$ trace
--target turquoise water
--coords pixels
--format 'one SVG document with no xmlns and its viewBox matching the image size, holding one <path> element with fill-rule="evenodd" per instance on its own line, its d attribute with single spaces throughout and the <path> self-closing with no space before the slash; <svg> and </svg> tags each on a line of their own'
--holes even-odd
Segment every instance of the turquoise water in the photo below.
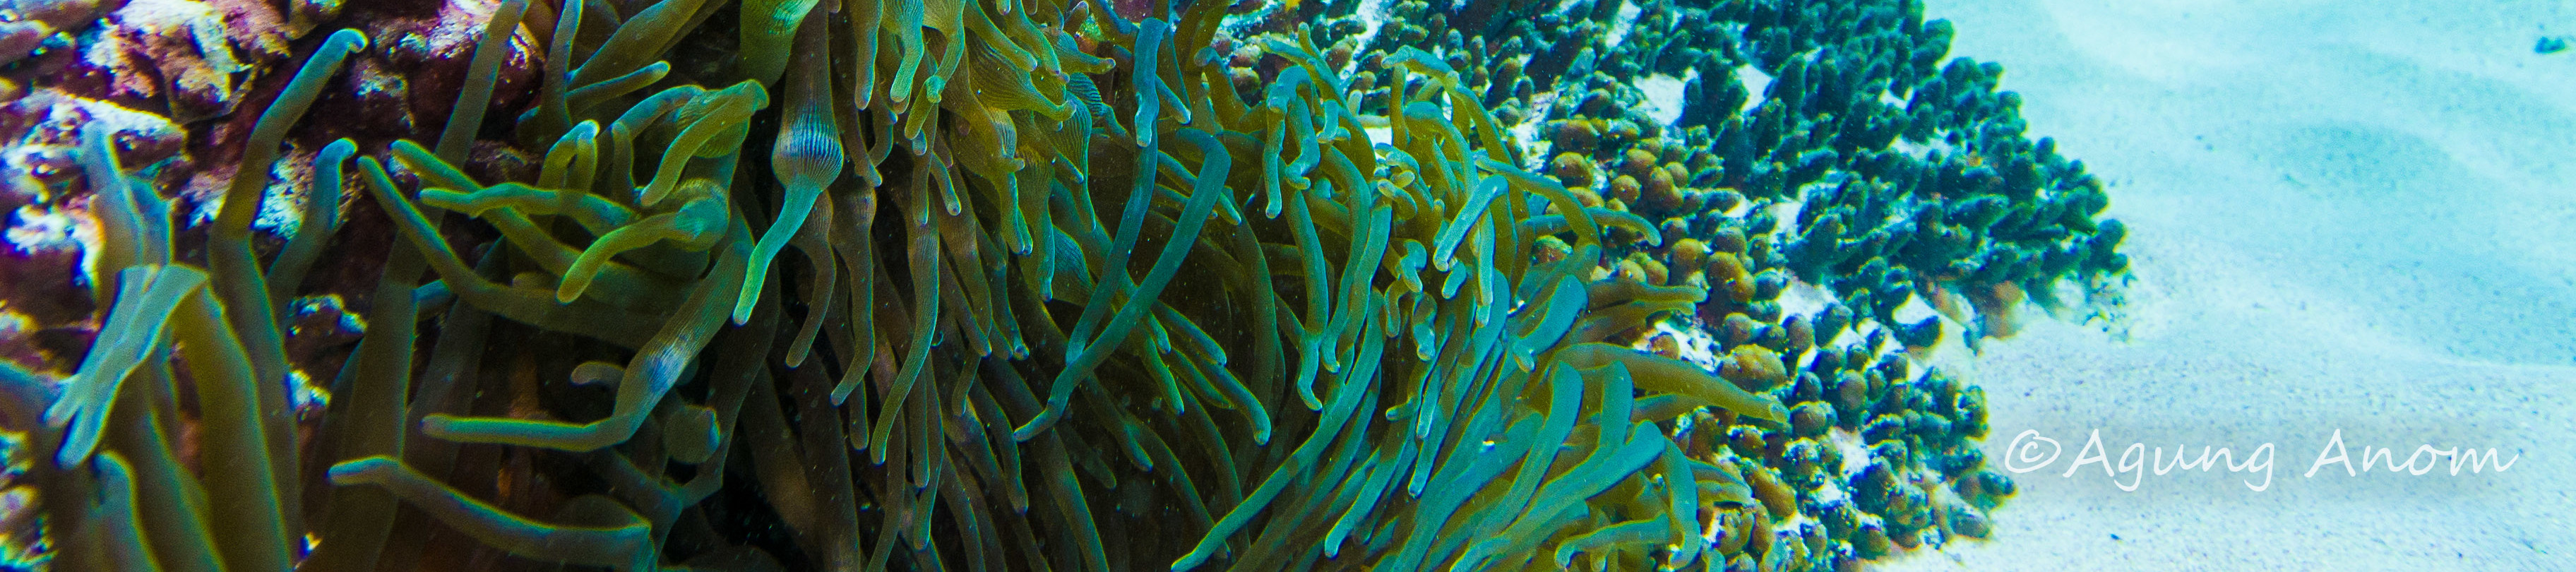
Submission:
<svg viewBox="0 0 2576 572">
<path fill-rule="evenodd" d="M 2024 115 L 2102 173 L 2119 198 L 2109 213 L 2131 223 L 2140 284 L 2124 332 L 2042 327 L 1983 355 L 1979 380 L 2003 395 L 1989 452 L 2025 428 L 2064 442 L 2065 457 L 2024 477 L 2025 495 L 2001 519 L 1999 540 L 1908 564 L 1907 569 L 2048 569 L 2066 566 L 2129 569 L 2560 569 L 2571 565 L 2565 451 L 2576 372 L 2576 331 L 2564 317 L 2575 307 L 2576 165 L 2567 143 L 2576 130 L 2576 60 L 2534 46 L 2576 30 L 2576 8 L 2564 3 L 2080 2 L 1934 2 L 1932 12 L 1960 24 L 1956 53 L 2013 62 L 2006 85 L 2029 95 Z M 2101 464 L 2061 477 L 2095 429 L 2115 467 L 2127 445 L 2143 442 L 2147 456 L 2279 444 L 2273 488 L 2256 494 L 2241 485 L 2247 474 L 2147 473 L 2135 492 L 2132 472 L 2103 476 Z M 2337 429 L 2356 463 L 2367 446 L 2393 449 L 2400 464 L 2421 445 L 2495 452 L 2520 461 L 2507 472 L 2392 474 L 2385 468 L 2352 476 L 2330 460 Z"/>
</svg>

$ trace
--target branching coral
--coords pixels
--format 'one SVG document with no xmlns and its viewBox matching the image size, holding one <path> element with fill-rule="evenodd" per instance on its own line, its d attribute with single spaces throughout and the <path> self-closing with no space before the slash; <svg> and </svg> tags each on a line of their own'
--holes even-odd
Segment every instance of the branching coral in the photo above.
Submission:
<svg viewBox="0 0 2576 572">
<path fill-rule="evenodd" d="M 1606 202 L 1584 154 L 1639 141 L 1615 128 L 1552 157 L 1583 178 L 1543 175 L 1514 124 L 1529 108 L 1522 60 L 1400 29 L 1355 63 L 1348 40 L 1240 28 L 1217 2 L 1127 11 L 1095 2 L 511 1 L 494 6 L 439 136 L 349 137 L 298 118 L 331 99 L 341 62 L 393 49 L 350 29 L 320 40 L 249 132 L 218 215 L 201 229 L 172 231 L 164 194 L 120 165 L 102 132 L 79 154 L 102 229 L 100 337 L 57 391 L 13 368 L 0 420 L 33 435 L 47 461 L 34 472 L 59 565 L 396 569 L 432 552 L 597 566 L 1047 569 L 1715 567 L 1792 558 L 1768 528 L 1806 510 L 1786 488 L 1825 478 L 1817 450 L 1784 457 L 1767 435 L 1817 437 L 1834 425 L 1930 453 L 1980 484 L 1982 507 L 2011 489 L 1952 456 L 1982 421 L 1982 394 L 1907 374 L 1904 360 L 1834 340 L 1853 312 L 1794 319 L 1804 342 L 1769 344 L 1786 273 L 1857 269 L 1837 226 L 1885 210 L 1857 191 L 1805 187 L 1812 203 L 1860 211 L 1807 217 L 1785 255 L 1772 236 L 1675 231 L 1663 216 L 1728 210 L 1672 152 L 1629 150 Z M 320 364 L 294 320 L 313 271 L 348 272 L 326 250 L 376 257 L 352 238 L 373 224 L 394 236 L 362 298 L 364 328 L 316 421 L 296 419 L 286 381 Z M 254 219 L 276 157 L 311 156 L 301 231 L 264 259 Z M 1721 365 L 1638 351 L 1634 339 L 1712 311 L 1740 334 Z M 1816 180 L 1848 149 L 1719 170 L 1758 201 Z M 2047 211 L 1970 202 L 1925 210 L 2039 238 L 2046 220 L 2092 222 L 2075 197 Z M 504 68 L 542 59 L 533 97 L 496 99 Z M 1780 145 L 1779 111 L 1714 139 Z M 1858 492 L 1873 510 L 1924 505 L 1891 485 Z M 1989 262 L 1961 280 L 1990 285 L 2033 277 Z M 2108 245 L 2078 251 L 2085 269 L 2116 270 Z M 1668 35 L 1650 37 L 1658 55 L 1699 44 Z M 170 404 L 178 388 L 195 388 L 195 412 Z M 316 6 L 294 14 L 329 27 L 332 11 Z M 204 264 L 179 245 L 202 231 Z M 337 209 L 344 193 L 375 210 Z"/>
</svg>

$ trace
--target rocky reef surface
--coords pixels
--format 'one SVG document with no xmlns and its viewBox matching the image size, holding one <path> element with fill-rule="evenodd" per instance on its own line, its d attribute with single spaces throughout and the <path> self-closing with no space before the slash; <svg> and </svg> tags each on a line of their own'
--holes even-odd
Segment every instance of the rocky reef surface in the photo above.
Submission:
<svg viewBox="0 0 2576 572">
<path fill-rule="evenodd" d="M 342 569 L 595 567 L 753 569 L 1502 568 L 1836 570 L 1989 531 L 1987 515 L 2014 491 L 1974 447 L 1986 432 L 1984 391 L 1923 364 L 1943 342 L 2010 336 L 2024 306 L 2075 318 L 2112 308 L 2127 264 L 2101 182 L 2025 130 L 1998 64 L 1946 58 L 1952 29 L 1905 1 L 1076 2 L 650 1 L 23 0 L 0 8 L 0 206 L 10 211 L 0 285 L 0 420 L 10 461 L 0 519 L 10 567 Z"/>
</svg>

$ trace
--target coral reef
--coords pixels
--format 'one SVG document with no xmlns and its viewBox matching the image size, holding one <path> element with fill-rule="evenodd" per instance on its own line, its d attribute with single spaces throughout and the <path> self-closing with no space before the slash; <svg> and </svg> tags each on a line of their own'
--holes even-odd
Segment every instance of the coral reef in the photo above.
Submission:
<svg viewBox="0 0 2576 572">
<path fill-rule="evenodd" d="M 1834 569 L 1992 529 L 1985 518 L 2014 488 L 1979 457 L 1984 392 L 1917 363 L 1944 335 L 2009 336 L 2015 307 L 2116 281 L 2126 264 L 2101 185 L 2044 140 L 2028 141 L 1997 65 L 1944 59 L 1951 30 L 1908 1 L 1127 3 L 1039 1 L 606 0 L 376 3 L 135 0 L 47 3 L 0 28 L 11 249 L 0 294 L 0 424 L 7 433 L 6 566 L 133 569 L 944 568 Z"/>
</svg>

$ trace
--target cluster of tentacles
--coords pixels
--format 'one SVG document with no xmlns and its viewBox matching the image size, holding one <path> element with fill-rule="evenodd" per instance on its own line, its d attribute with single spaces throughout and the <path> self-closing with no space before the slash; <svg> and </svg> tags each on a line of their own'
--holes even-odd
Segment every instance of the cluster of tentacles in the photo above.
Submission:
<svg viewBox="0 0 2576 572">
<path fill-rule="evenodd" d="M 1240 93 L 1212 45 L 1226 7 L 1212 1 L 1134 21 L 1102 7 L 1055 2 L 659 1 L 628 15 L 606 0 L 539 6 L 508 0 L 492 18 L 474 64 L 489 71 L 526 15 L 551 17 L 539 97 L 508 133 L 544 156 L 534 181 L 478 181 L 460 167 L 483 122 L 494 74 L 476 72 L 437 142 L 333 143 L 321 153 L 302 232 L 264 256 L 249 229 L 279 143 L 365 37 L 345 30 L 324 40 L 260 122 L 198 264 L 175 259 L 168 204 L 118 164 L 101 135 L 85 163 L 108 239 L 93 278 L 109 317 L 80 370 L 58 385 L 12 368 L 0 418 L 30 425 L 43 513 L 57 567 L 397 570 L 466 538 L 526 560 L 628 568 L 1053 569 L 1385 567 L 1389 570 L 1679 566 L 1701 561 L 1704 506 L 1755 503 L 1737 468 L 1685 456 L 1670 421 L 1706 406 L 1730 422 L 1785 424 L 1783 406 L 1690 364 L 1602 342 L 1699 304 L 1705 289 L 1595 278 L 1610 236 L 1658 237 L 1643 218 L 1581 205 L 1554 180 L 1527 173 L 1512 136 L 1439 57 L 1406 50 L 1382 115 L 1302 36 L 1253 37 L 1286 62 L 1259 93 Z M 367 325 L 309 442 L 300 442 L 288 395 L 291 300 L 333 229 L 345 171 L 401 232 L 363 314 Z M 674 65 L 677 46 L 729 30 L 739 31 L 732 58 L 720 66 Z"/>
</svg>

